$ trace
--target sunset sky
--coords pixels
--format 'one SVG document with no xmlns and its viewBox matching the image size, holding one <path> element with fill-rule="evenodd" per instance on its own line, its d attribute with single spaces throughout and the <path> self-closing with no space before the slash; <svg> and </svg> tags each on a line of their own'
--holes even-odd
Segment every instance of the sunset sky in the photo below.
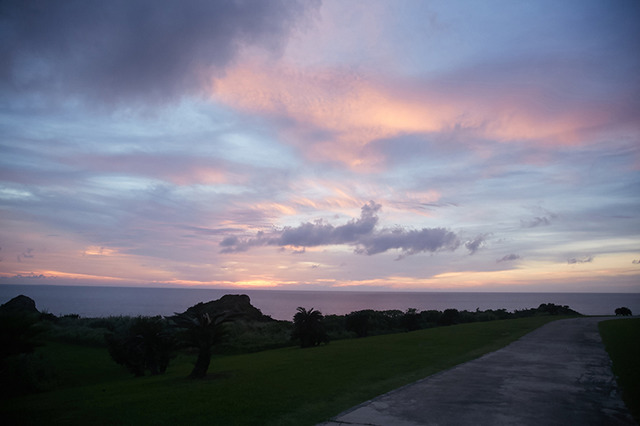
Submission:
<svg viewBox="0 0 640 426">
<path fill-rule="evenodd" d="M 0 15 L 0 284 L 42 284 L 233 287 L 305 290 L 534 291 L 640 292 L 640 4 L 637 0 L 505 1 L 364 1 L 45 1 L 2 1 Z"/>
</svg>

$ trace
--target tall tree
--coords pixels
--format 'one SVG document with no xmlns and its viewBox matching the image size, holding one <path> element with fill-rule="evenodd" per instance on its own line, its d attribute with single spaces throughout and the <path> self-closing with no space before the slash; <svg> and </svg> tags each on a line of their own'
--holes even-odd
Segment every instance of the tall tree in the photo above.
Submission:
<svg viewBox="0 0 640 426">
<path fill-rule="evenodd" d="M 292 340 L 299 340 L 301 348 L 311 347 L 319 345 L 321 343 L 328 343 L 329 340 L 324 328 L 323 323 L 324 318 L 321 312 L 313 309 L 307 310 L 301 307 L 297 307 L 297 312 L 294 316 L 294 329 L 292 335 Z"/>
</svg>

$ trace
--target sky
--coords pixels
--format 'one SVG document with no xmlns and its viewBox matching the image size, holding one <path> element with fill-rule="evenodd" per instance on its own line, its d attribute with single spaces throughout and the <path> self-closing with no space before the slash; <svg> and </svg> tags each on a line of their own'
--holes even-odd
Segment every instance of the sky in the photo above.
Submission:
<svg viewBox="0 0 640 426">
<path fill-rule="evenodd" d="M 640 292 L 640 25 L 640 2 L 634 0 L 500 1 L 337 0 L 179 1 L 134 0 L 16 1 L 0 3 L 0 284 L 44 284 L 134 286 L 185 286 L 298 290 Z"/>
</svg>

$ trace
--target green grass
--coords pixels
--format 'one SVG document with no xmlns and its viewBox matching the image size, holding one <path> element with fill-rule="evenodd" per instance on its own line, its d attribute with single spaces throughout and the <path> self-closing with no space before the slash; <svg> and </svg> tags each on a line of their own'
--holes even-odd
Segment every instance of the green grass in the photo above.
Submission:
<svg viewBox="0 0 640 426">
<path fill-rule="evenodd" d="M 185 379 L 192 366 L 192 358 L 183 354 L 173 361 L 165 375 L 135 379 L 109 359 L 105 349 L 75 346 L 59 343 L 49 345 L 40 349 L 55 366 L 58 388 L 54 391 L 13 398 L 0 402 L 0 413 L 6 424 L 68 424 L 125 425 L 132 424 L 283 425 L 313 425 L 375 396 L 497 349 L 556 317 L 534 317 L 522 319 L 475 323 L 366 338 L 336 341 L 324 346 L 307 349 L 292 347 L 242 355 L 215 357 L 212 361 L 209 378 L 199 381 Z"/>
<path fill-rule="evenodd" d="M 605 321 L 599 323 L 599 329 L 607 351 L 613 363 L 612 368 L 622 392 L 622 396 L 625 403 L 638 423 L 640 422 L 640 318 L 635 318 L 631 319 L 625 319 Z"/>
</svg>

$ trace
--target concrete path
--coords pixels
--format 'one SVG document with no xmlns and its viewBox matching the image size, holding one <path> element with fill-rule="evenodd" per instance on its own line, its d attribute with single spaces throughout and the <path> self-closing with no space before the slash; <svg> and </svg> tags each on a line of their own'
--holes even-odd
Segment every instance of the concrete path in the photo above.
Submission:
<svg viewBox="0 0 640 426">
<path fill-rule="evenodd" d="M 563 425 L 632 425 L 636 424 L 620 398 L 611 368 L 611 363 L 600 338 L 597 323 L 605 318 L 580 318 L 551 322 L 502 349 L 373 399 L 339 415 L 324 426 L 350 425 L 411 426 L 434 425 Z"/>
</svg>

